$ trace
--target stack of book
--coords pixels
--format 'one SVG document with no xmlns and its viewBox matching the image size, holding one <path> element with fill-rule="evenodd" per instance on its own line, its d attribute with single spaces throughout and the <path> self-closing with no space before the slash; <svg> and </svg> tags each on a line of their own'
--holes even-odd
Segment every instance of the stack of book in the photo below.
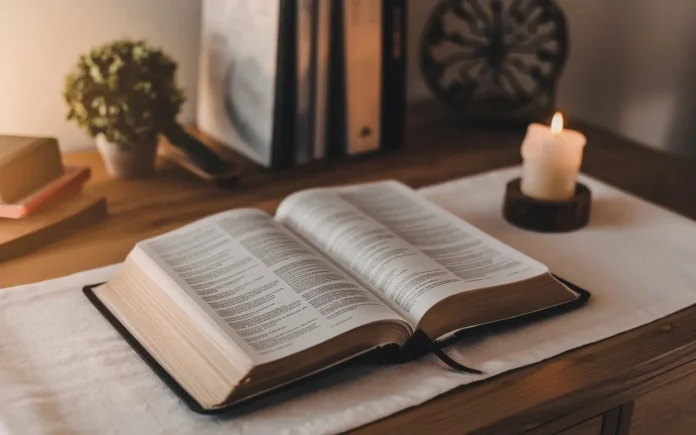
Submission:
<svg viewBox="0 0 696 435">
<path fill-rule="evenodd" d="M 90 168 L 85 166 L 63 166 L 59 149 L 56 139 L 13 136 L 0 136 L 0 218 L 21 219 L 56 205 L 79 194 L 84 184 L 90 177 Z"/>
<path fill-rule="evenodd" d="M 403 141 L 405 98 L 406 0 L 204 0 L 197 123 L 202 131 L 266 167 L 292 166 L 332 156 L 354 155 L 399 147 Z"/>
</svg>

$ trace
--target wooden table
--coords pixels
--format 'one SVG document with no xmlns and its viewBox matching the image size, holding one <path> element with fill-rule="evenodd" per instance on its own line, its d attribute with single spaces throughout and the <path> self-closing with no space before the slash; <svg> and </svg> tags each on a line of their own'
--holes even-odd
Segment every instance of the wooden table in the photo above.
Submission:
<svg viewBox="0 0 696 435">
<path fill-rule="evenodd" d="M 511 433 L 626 434 L 630 426 L 633 434 L 696 434 L 696 306 L 654 323 L 607 340 L 477 384 L 461 387 L 419 406 L 358 429 L 357 433 L 398 433 L 421 432 L 507 434 Z M 108 197 L 110 214 L 106 220 L 26 256 L 0 264 L 0 288 L 55 277 L 121 261 L 138 240 L 156 235 L 215 212 L 248 205 L 273 212 L 282 198 L 298 189 L 393 178 L 417 187 L 519 163 L 522 133 L 479 131 L 462 128 L 456 120 L 427 105 L 410 110 L 407 146 L 400 151 L 339 161 L 321 162 L 274 173 L 249 164 L 240 183 L 227 191 L 215 188 L 162 161 L 157 176 L 145 181 L 110 181 L 95 150 L 66 155 L 66 163 L 91 165 L 94 175 L 86 190 Z M 584 172 L 696 220 L 696 166 L 646 148 L 600 129 L 570 122 L 588 135 Z"/>
</svg>

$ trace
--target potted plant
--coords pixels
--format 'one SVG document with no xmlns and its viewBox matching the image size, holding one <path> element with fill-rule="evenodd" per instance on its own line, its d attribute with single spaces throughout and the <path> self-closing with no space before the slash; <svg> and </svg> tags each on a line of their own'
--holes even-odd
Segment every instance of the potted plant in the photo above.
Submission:
<svg viewBox="0 0 696 435">
<path fill-rule="evenodd" d="M 175 82 L 176 63 L 162 51 L 150 47 L 143 41 L 120 40 L 95 48 L 87 55 L 81 56 L 74 68 L 66 77 L 64 96 L 69 108 L 67 119 L 76 121 L 94 139 L 110 175 L 121 178 L 136 178 L 146 176 L 153 172 L 159 134 L 176 127 L 176 119 L 184 100 L 183 94 Z"/>
</svg>

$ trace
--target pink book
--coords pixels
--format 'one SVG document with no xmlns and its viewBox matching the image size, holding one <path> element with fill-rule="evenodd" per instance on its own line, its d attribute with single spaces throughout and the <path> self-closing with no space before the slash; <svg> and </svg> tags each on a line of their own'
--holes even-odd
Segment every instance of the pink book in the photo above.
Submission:
<svg viewBox="0 0 696 435">
<path fill-rule="evenodd" d="M 63 175 L 26 197 L 12 204 L 0 203 L 0 218 L 18 219 L 23 218 L 53 204 L 74 196 L 80 193 L 85 182 L 90 178 L 91 174 L 90 168 L 86 166 L 66 166 Z"/>
</svg>

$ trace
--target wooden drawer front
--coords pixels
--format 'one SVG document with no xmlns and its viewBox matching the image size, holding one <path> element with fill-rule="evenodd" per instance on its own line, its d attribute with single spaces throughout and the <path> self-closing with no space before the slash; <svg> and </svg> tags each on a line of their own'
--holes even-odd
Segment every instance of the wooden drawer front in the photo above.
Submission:
<svg viewBox="0 0 696 435">
<path fill-rule="evenodd" d="M 687 435 L 696 434 L 696 373 L 688 376 L 654 390 L 636 399 L 631 424 L 630 435 Z"/>
<path fill-rule="evenodd" d="M 591 419 L 572 427 L 565 430 L 559 433 L 558 435 L 601 435 L 602 431 L 602 427 L 603 417 L 599 415 L 598 417 Z"/>
</svg>

